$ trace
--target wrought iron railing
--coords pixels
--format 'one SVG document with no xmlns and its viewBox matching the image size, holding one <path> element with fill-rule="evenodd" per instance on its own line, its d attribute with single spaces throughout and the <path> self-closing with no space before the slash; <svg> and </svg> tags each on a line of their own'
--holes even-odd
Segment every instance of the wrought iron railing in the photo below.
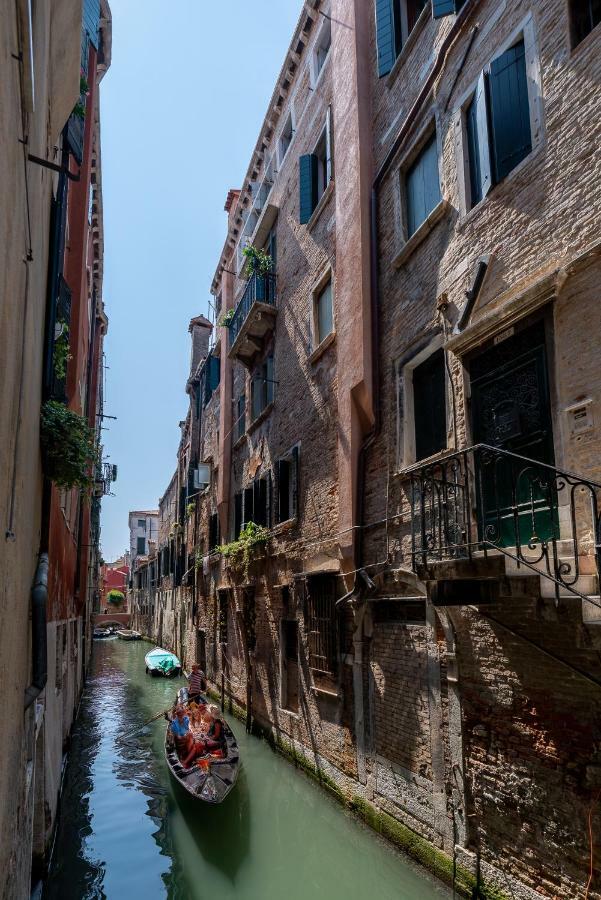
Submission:
<svg viewBox="0 0 601 900">
<path fill-rule="evenodd" d="M 234 344 L 255 302 L 259 302 L 275 306 L 276 300 L 276 276 L 272 273 L 263 274 L 255 273 L 248 280 L 244 293 L 236 308 L 229 327 L 230 341 L 230 347 Z"/>
<path fill-rule="evenodd" d="M 481 444 L 424 464 L 416 465 L 405 471 L 410 483 L 412 567 L 416 571 L 432 562 L 471 559 L 476 552 L 500 551 L 507 557 L 553 582 L 557 598 L 562 588 L 584 599 L 588 596 L 576 587 L 582 574 L 581 557 L 590 557 L 598 580 L 601 573 L 601 485 L 570 472 L 500 449 Z"/>
</svg>

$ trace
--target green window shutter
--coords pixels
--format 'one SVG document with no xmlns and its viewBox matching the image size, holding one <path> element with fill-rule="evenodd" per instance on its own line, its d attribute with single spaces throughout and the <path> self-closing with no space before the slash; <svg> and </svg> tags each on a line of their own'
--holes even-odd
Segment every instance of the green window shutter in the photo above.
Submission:
<svg viewBox="0 0 601 900">
<path fill-rule="evenodd" d="M 462 3 L 457 0 L 432 0 L 432 14 L 434 19 L 441 18 L 456 13 L 462 4 Z"/>
<path fill-rule="evenodd" d="M 234 502 L 234 540 L 238 539 L 241 530 L 243 517 L 243 496 L 242 492 L 235 493 Z"/>
<path fill-rule="evenodd" d="M 490 156 L 489 141 L 486 76 L 481 74 L 474 96 L 466 112 L 466 125 L 468 144 L 471 196 L 471 207 L 475 206 L 481 199 L 487 195 L 492 185 L 492 174 Z"/>
<path fill-rule="evenodd" d="M 277 464 L 277 482 L 278 504 L 277 512 L 278 514 L 278 522 L 284 522 L 291 518 L 290 511 L 290 460 L 286 459 L 280 459 Z"/>
<path fill-rule="evenodd" d="M 299 163 L 300 210 L 299 218 L 300 224 L 305 224 L 309 221 L 317 203 L 317 182 L 318 160 L 316 156 L 312 154 L 300 156 Z"/>
<path fill-rule="evenodd" d="M 376 0 L 376 31 L 378 66 L 378 76 L 382 77 L 390 72 L 394 64 L 396 56 L 395 49 L 395 37 L 394 16 L 392 0 Z"/>
<path fill-rule="evenodd" d="M 275 386 L 274 379 L 274 360 L 272 354 L 266 359 L 265 371 L 266 389 L 265 393 L 266 399 L 266 405 L 274 401 L 274 390 Z"/>
<path fill-rule="evenodd" d="M 248 524 L 250 521 L 254 521 L 254 487 L 252 485 L 244 490 L 244 524 Z"/>
<path fill-rule="evenodd" d="M 441 198 L 438 164 L 438 154 L 436 140 L 436 133 L 424 148 L 407 173 L 405 178 L 407 218 L 407 238 L 411 237 L 438 204 Z"/>
<path fill-rule="evenodd" d="M 491 63 L 488 81 L 489 89 L 493 160 L 495 182 L 499 182 L 531 152 L 532 146 L 524 44 L 523 39 Z"/>
</svg>

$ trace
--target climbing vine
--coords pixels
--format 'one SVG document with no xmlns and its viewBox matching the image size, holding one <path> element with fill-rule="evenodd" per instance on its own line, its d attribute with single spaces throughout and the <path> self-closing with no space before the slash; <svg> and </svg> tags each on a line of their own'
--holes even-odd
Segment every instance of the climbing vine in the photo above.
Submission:
<svg viewBox="0 0 601 900">
<path fill-rule="evenodd" d="M 248 579 L 249 568 L 254 549 L 260 545 L 264 545 L 269 538 L 269 530 L 261 526 L 257 525 L 252 521 L 247 523 L 241 531 L 237 540 L 216 547 L 215 551 L 231 561 L 232 566 L 236 568 L 242 568 L 246 579 Z"/>
<path fill-rule="evenodd" d="M 56 484 L 63 488 L 88 488 L 91 484 L 90 465 L 96 461 L 97 455 L 94 432 L 85 418 L 56 400 L 49 400 L 42 406 L 41 417 L 40 440 L 45 474 Z"/>
</svg>

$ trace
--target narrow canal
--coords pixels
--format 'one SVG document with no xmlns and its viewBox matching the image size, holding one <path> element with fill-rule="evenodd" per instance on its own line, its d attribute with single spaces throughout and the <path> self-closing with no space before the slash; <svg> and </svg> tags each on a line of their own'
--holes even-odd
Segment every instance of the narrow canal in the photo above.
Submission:
<svg viewBox="0 0 601 900">
<path fill-rule="evenodd" d="M 182 795 L 172 784 L 163 759 L 164 719 L 130 734 L 155 713 L 171 704 L 177 684 L 144 676 L 144 656 L 149 644 L 109 640 L 95 642 L 92 669 L 88 680 L 66 770 L 62 809 L 53 856 L 53 865 L 45 896 L 54 900 L 84 900 L 88 898 L 196 900 L 380 900 L 424 900 L 449 896 L 449 892 L 397 853 L 348 814 L 288 762 L 276 756 L 264 742 L 245 734 L 240 723 L 232 719 L 244 765 L 235 789 L 222 806 L 210 808 Z"/>
</svg>

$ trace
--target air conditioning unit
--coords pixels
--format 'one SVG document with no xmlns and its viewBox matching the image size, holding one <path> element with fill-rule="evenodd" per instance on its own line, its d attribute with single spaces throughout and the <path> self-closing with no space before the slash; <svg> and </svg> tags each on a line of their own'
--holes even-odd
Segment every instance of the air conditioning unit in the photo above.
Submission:
<svg viewBox="0 0 601 900">
<path fill-rule="evenodd" d="M 195 490 L 203 491 L 210 485 L 210 476 L 211 474 L 210 465 L 206 464 L 202 464 L 193 470 L 194 474 L 194 478 L 193 485 Z"/>
</svg>

